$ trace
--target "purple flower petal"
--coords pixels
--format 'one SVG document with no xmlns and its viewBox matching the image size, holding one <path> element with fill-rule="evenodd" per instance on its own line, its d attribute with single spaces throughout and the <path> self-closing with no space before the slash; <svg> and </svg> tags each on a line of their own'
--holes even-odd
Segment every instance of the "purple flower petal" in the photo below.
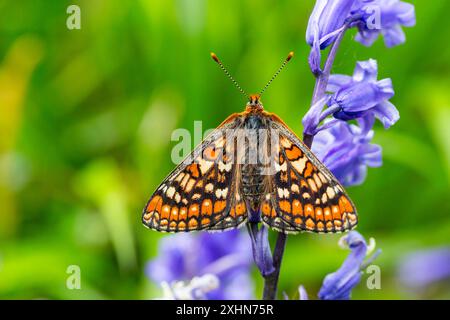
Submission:
<svg viewBox="0 0 450 320">
<path fill-rule="evenodd" d="M 337 74 L 333 75 L 330 75 L 327 86 L 327 91 L 330 92 L 336 92 L 340 88 L 349 85 L 352 81 L 352 77 L 347 75 L 344 75 Z"/>
<path fill-rule="evenodd" d="M 361 5 L 352 9 L 352 14 L 360 13 L 363 17 L 362 22 L 358 24 L 359 30 L 359 35 L 354 39 L 369 47 L 376 39 L 380 33 L 383 35 L 385 44 L 388 47 L 392 47 L 405 42 L 405 35 L 401 27 L 402 26 L 410 27 L 414 26 L 416 22 L 414 5 L 397 0 L 371 0 Z"/>
<path fill-rule="evenodd" d="M 351 128 L 355 129 L 359 127 L 360 131 L 358 132 L 354 132 L 354 134 L 359 134 L 366 137 L 367 141 L 369 142 L 373 137 L 373 131 L 371 131 L 375 121 L 375 117 L 372 113 L 368 113 L 362 117 L 357 119 L 358 127 L 355 126 Z"/>
<path fill-rule="evenodd" d="M 371 82 L 375 82 L 377 79 L 378 72 L 378 68 L 377 61 L 373 59 L 370 59 L 366 61 L 357 61 L 355 69 L 353 75 L 353 80 L 356 82 L 366 81 Z"/>
<path fill-rule="evenodd" d="M 159 250 L 160 255 L 156 258 L 148 263 L 146 267 L 146 275 L 153 281 L 157 283 L 164 282 L 162 281 L 171 282 L 177 280 L 186 280 L 191 278 L 195 275 L 191 271 L 191 262 L 189 259 L 189 252 L 193 250 L 194 240 L 189 234 L 180 234 L 173 236 L 168 236 L 166 240 L 159 243 Z"/>
<path fill-rule="evenodd" d="M 254 260 L 262 276 L 265 277 L 269 275 L 275 271 L 273 264 L 272 254 L 268 238 L 268 229 L 263 225 L 258 229 L 257 224 L 251 224 L 249 227 L 249 231 L 252 242 L 252 247 Z"/>
<path fill-rule="evenodd" d="M 319 28 L 318 23 L 315 22 L 311 24 L 310 28 L 312 40 L 311 45 L 311 49 L 310 53 L 308 57 L 308 62 L 311 70 L 314 75 L 316 75 L 320 74 L 321 70 L 321 54 L 320 43 Z"/>
<path fill-rule="evenodd" d="M 334 75 L 330 76 L 330 81 L 327 87 L 328 91 L 334 93 L 327 103 L 334 111 L 333 116 L 337 119 L 347 121 L 368 116 L 373 116 L 379 119 L 387 129 L 399 119 L 399 113 L 393 104 L 387 101 L 394 96 L 394 92 L 391 79 L 388 78 L 377 81 L 377 62 L 371 58 L 370 60 L 357 62 L 354 72 L 352 77 L 341 75 Z M 309 132 L 315 132 L 314 124 L 323 119 L 326 109 L 321 115 L 317 115 L 318 109 L 314 109 L 308 116 Z"/>
<path fill-rule="evenodd" d="M 366 31 L 361 31 L 355 36 L 355 40 L 358 42 L 359 42 L 365 46 L 368 47 L 372 46 L 379 36 L 379 31 L 377 30 L 370 30 Z"/>
<path fill-rule="evenodd" d="M 310 16 L 306 33 L 306 41 L 312 48 L 315 42 L 317 43 L 318 39 L 324 38 L 329 34 L 334 32 L 343 26 L 345 21 L 349 15 L 355 0 L 317 0 L 311 16 Z M 324 49 L 334 42 L 336 35 L 331 37 L 320 43 L 320 50 Z M 316 27 L 318 30 L 318 38 L 317 36 Z"/>
<path fill-rule="evenodd" d="M 352 113 L 366 111 L 372 108 L 386 100 L 391 98 L 394 94 L 391 79 L 384 79 L 377 82 L 354 82 L 353 84 L 338 90 L 332 98 L 330 103 L 339 105 L 344 113 Z"/>
<path fill-rule="evenodd" d="M 399 120 L 400 116 L 398 111 L 393 104 L 388 101 L 383 101 L 375 106 L 371 111 L 376 118 L 380 119 L 383 125 L 386 129 L 393 125 L 394 124 Z"/>
<path fill-rule="evenodd" d="M 314 104 L 308 111 L 305 115 L 302 120 L 302 122 L 304 129 L 304 133 L 308 134 L 313 135 L 316 133 L 316 129 L 320 123 L 321 113 L 325 105 L 329 99 L 329 97 L 325 96 Z"/>
<path fill-rule="evenodd" d="M 398 24 L 397 26 L 393 26 L 392 28 L 380 30 L 383 36 L 386 47 L 391 48 L 400 44 L 404 43 L 406 40 L 406 36 L 404 32 L 401 27 Z"/>
<path fill-rule="evenodd" d="M 363 161 L 366 166 L 375 167 L 381 167 L 382 165 L 382 155 L 381 157 L 382 150 L 381 146 L 372 144 L 367 144 L 360 147 L 361 157 L 362 163 Z"/>
<path fill-rule="evenodd" d="M 404 2 L 397 2 L 395 8 L 396 16 L 400 24 L 404 26 L 411 27 L 415 26 L 416 22 L 415 12 L 415 8 L 413 4 L 408 3 Z"/>
<path fill-rule="evenodd" d="M 345 176 L 342 176 L 341 181 L 342 179 L 342 184 L 348 186 L 357 186 L 362 184 L 365 180 L 367 176 L 367 166 L 362 164 L 358 164 L 360 165 L 355 166 L 353 170 L 351 172 L 347 172 Z"/>
<path fill-rule="evenodd" d="M 318 294 L 319 299 L 324 300 L 346 300 L 350 299 L 352 289 L 359 283 L 361 279 L 362 271 L 368 267 L 378 256 L 382 251 L 379 249 L 373 253 L 366 259 L 366 255 L 368 254 L 368 246 L 363 236 L 356 231 L 352 231 L 340 238 L 339 243 L 341 246 L 349 248 L 351 251 L 341 266 L 337 271 L 327 275 L 324 279 L 322 286 Z M 299 291 L 300 300 L 308 300 L 308 296 L 302 284 L 298 289 Z M 375 243 L 374 239 L 370 239 L 371 246 L 370 250 L 375 249 Z"/>
<path fill-rule="evenodd" d="M 316 136 L 312 146 L 312 150 L 320 160 L 321 160 L 343 185 L 357 185 L 362 183 L 366 177 L 367 173 L 367 167 L 378 167 L 382 164 L 381 147 L 370 143 L 374 133 L 370 129 L 373 124 L 373 117 L 365 116 L 359 120 L 360 126 L 354 125 L 350 125 L 344 121 L 340 121 L 331 128 L 319 132 Z"/>
<path fill-rule="evenodd" d="M 367 250 L 367 245 L 363 237 L 357 231 L 352 231 L 348 233 L 348 235 L 344 236 L 344 240 L 351 250 L 351 252 L 340 268 L 337 271 L 326 276 L 318 295 L 321 300 L 341 300 L 350 299 L 351 291 L 360 281 L 361 277 L 361 266 L 365 258 Z"/>
</svg>

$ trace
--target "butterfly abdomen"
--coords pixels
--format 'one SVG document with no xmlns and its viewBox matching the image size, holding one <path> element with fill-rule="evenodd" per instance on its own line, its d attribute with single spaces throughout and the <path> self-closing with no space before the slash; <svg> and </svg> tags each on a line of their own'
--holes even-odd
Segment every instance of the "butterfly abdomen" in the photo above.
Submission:
<svg viewBox="0 0 450 320">
<path fill-rule="evenodd" d="M 259 222 L 260 220 L 259 210 L 261 202 L 261 199 L 264 193 L 264 177 L 261 173 L 261 166 L 257 165 L 249 165 L 243 165 L 241 170 L 242 180 L 242 189 L 241 191 L 247 204 L 248 209 L 249 218 L 251 222 Z"/>
<path fill-rule="evenodd" d="M 246 138 L 241 146 L 241 150 L 245 150 L 243 155 L 240 159 L 241 177 L 241 192 L 245 199 L 247 205 L 249 218 L 250 222 L 260 222 L 260 215 L 259 210 L 261 203 L 261 199 L 265 192 L 264 179 L 264 168 L 262 156 L 263 156 L 262 147 L 264 149 L 266 129 L 267 127 L 265 119 L 257 112 L 254 113 L 245 118 L 244 127 Z"/>
</svg>

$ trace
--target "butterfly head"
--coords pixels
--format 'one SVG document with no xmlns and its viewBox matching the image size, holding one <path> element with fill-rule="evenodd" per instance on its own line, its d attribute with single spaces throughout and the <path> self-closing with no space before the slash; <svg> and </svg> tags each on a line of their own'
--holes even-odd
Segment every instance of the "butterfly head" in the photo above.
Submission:
<svg viewBox="0 0 450 320">
<path fill-rule="evenodd" d="M 256 110 L 261 111 L 263 110 L 263 106 L 260 100 L 260 95 L 258 94 L 253 94 L 249 96 L 249 101 L 247 102 L 246 109 L 248 111 Z"/>
</svg>

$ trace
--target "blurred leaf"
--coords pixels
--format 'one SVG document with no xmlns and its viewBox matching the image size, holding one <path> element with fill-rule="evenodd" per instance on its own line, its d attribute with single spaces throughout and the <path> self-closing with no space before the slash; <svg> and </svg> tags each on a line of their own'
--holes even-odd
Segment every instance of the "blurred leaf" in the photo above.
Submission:
<svg viewBox="0 0 450 320">
<path fill-rule="evenodd" d="M 131 228 L 128 218 L 127 199 L 118 170 L 115 164 L 112 160 L 102 159 L 92 163 L 80 173 L 78 177 L 75 181 L 75 190 L 82 196 L 95 204 L 105 220 L 106 225 L 108 229 L 110 238 L 114 247 L 117 257 L 119 265 L 123 270 L 128 270 L 136 267 L 136 256 Z"/>
<path fill-rule="evenodd" d="M 436 151 L 430 146 L 408 135 L 400 133 L 395 130 L 384 131 L 378 130 L 375 135 L 374 142 L 382 146 L 383 150 L 383 156 L 400 164 L 407 166 L 423 176 L 423 178 L 435 183 L 445 186 L 445 179 L 443 182 L 441 173 L 443 169 Z M 433 167 L 433 171 L 429 169 Z"/>
</svg>

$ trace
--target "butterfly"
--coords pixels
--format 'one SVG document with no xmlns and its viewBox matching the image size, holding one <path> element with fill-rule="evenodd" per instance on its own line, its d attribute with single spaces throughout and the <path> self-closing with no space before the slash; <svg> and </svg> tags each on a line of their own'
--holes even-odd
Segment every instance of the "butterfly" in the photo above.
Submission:
<svg viewBox="0 0 450 320">
<path fill-rule="evenodd" d="M 292 57 L 291 53 L 260 94 L 250 95 L 245 111 L 231 115 L 195 148 L 192 153 L 173 170 L 160 185 L 149 200 L 143 211 L 142 222 L 148 228 L 163 232 L 183 232 L 203 230 L 220 231 L 239 227 L 248 222 L 255 223 L 261 222 L 278 232 L 295 233 L 305 231 L 321 233 L 331 233 L 347 231 L 355 227 L 357 223 L 357 214 L 355 206 L 340 183 L 312 152 L 278 116 L 264 110 L 260 97 L 262 93 Z M 212 54 L 213 58 L 240 90 L 244 93 L 219 60 L 216 55 Z"/>
</svg>

